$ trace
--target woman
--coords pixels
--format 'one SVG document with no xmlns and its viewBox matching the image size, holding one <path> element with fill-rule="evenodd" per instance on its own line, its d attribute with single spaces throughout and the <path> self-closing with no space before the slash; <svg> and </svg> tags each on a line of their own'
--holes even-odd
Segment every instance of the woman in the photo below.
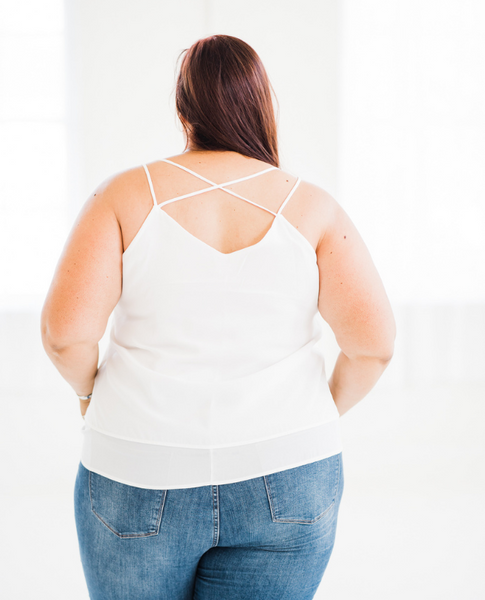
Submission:
<svg viewBox="0 0 485 600">
<path fill-rule="evenodd" d="M 315 596 L 332 552 L 344 482 L 339 418 L 371 390 L 394 354 L 395 323 L 387 295 L 364 242 L 344 210 L 324 189 L 280 169 L 270 83 L 257 53 L 240 39 L 218 34 L 196 42 L 184 55 L 176 86 L 176 108 L 186 136 L 185 152 L 119 173 L 100 185 L 82 208 L 61 257 L 42 312 L 42 341 L 52 361 L 80 397 L 81 414 L 85 417 L 83 447 L 74 492 L 76 525 L 83 568 L 91 599 L 307 599 Z M 321 316 L 331 325 L 341 350 L 328 383 L 324 368 Z M 114 322 L 107 351 L 98 369 L 98 345 L 114 309 Z"/>
</svg>

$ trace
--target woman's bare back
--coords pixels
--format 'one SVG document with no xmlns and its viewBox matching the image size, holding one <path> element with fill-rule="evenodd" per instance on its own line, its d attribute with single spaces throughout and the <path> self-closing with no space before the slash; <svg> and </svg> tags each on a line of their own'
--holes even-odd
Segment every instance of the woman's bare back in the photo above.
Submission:
<svg viewBox="0 0 485 600">
<path fill-rule="evenodd" d="M 257 243 L 266 235 L 275 217 L 269 212 L 219 189 L 168 203 L 158 210 L 163 210 L 189 233 L 223 254 L 229 254 Z M 169 159 L 218 184 L 248 176 L 268 168 L 269 164 L 232 152 L 188 152 Z M 302 181 L 281 213 L 307 240 L 315 251 L 324 231 L 324 214 L 325 192 L 316 186 Z M 130 194 L 123 195 L 115 208 L 122 233 L 124 252 L 128 248 L 153 206 L 148 183 L 142 167 L 130 171 Z M 278 168 L 256 177 L 226 187 L 230 190 L 275 213 L 288 195 L 298 178 Z M 156 161 L 147 165 L 149 170 L 158 204 L 179 196 L 207 188 L 210 184 L 179 168 L 162 161 Z"/>
</svg>

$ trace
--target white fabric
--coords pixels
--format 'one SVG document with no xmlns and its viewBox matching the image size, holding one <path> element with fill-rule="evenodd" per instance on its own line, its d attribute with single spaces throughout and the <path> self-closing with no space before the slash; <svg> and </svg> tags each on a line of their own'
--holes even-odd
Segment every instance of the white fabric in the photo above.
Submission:
<svg viewBox="0 0 485 600">
<path fill-rule="evenodd" d="M 319 275 L 315 251 L 304 236 L 280 212 L 299 185 L 299 179 L 277 212 L 270 229 L 259 243 L 225 255 L 188 232 L 164 210 L 157 204 L 149 172 L 144 164 L 155 204 L 123 256 L 123 291 L 114 313 L 109 345 L 98 370 L 90 404 L 85 416 L 82 461 L 86 468 L 120 482 L 151 489 L 173 489 L 235 482 L 306 464 L 342 451 L 339 415 L 327 384 L 322 345 L 322 320 L 318 312 Z M 222 190 L 223 185 L 201 178 Z"/>
<path fill-rule="evenodd" d="M 83 459 L 88 464 L 95 464 L 97 473 L 126 484 L 152 489 L 176 489 L 214 484 L 231 483 L 272 473 L 331 456 L 341 447 L 340 432 L 340 422 L 335 419 L 321 425 L 293 433 L 243 445 L 219 447 L 209 449 L 149 444 L 124 440 L 90 429 L 86 424 L 84 433 L 85 439 Z"/>
</svg>

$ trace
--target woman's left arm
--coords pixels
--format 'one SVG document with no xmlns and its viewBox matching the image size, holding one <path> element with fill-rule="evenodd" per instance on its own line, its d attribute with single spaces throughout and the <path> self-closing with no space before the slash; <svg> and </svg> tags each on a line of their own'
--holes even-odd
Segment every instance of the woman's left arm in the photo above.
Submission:
<svg viewBox="0 0 485 600">
<path fill-rule="evenodd" d="M 71 230 L 57 265 L 41 314 L 41 333 L 44 349 L 62 376 L 71 386 L 77 395 L 90 395 L 98 368 L 99 342 L 104 334 L 109 318 L 121 295 L 122 283 L 122 264 L 123 244 L 121 231 L 115 208 L 115 200 L 126 191 L 123 173 L 109 178 L 101 184 L 84 204 Z M 85 413 L 89 402 L 81 400 L 81 414 Z"/>
</svg>

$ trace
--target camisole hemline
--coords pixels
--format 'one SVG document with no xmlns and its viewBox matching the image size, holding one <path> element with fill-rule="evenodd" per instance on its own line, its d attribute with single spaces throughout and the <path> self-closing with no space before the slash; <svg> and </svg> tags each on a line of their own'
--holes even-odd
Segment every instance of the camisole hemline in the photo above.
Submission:
<svg viewBox="0 0 485 600">
<path fill-rule="evenodd" d="M 82 430 L 83 438 L 81 461 L 86 469 L 124 484 L 146 489 L 178 489 L 234 483 L 297 467 L 330 457 L 342 451 L 342 441 L 339 417 L 314 427 L 278 437 L 243 445 L 214 448 L 190 448 L 156 445 L 125 440 L 104 434 L 85 424 Z"/>
</svg>

